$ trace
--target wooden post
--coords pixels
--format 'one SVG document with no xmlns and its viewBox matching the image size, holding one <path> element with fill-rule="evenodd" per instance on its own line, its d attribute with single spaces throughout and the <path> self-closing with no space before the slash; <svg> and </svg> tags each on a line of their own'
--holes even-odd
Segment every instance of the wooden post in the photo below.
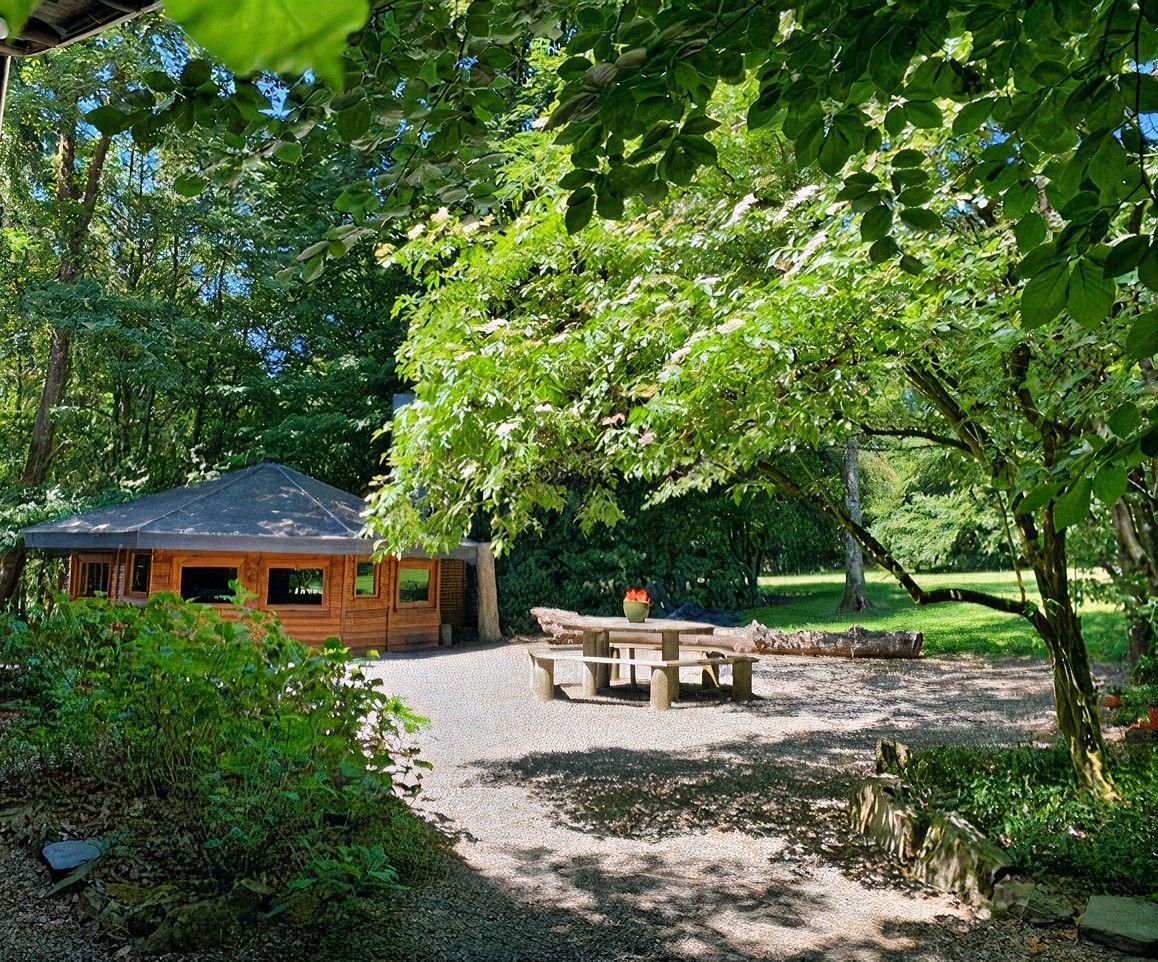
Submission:
<svg viewBox="0 0 1158 962">
<path fill-rule="evenodd" d="M 748 702 L 752 700 L 752 661 L 748 659 L 741 659 L 733 663 L 732 670 L 733 679 L 732 692 L 732 701 L 737 702 Z"/>
<path fill-rule="evenodd" d="M 502 641 L 493 550 L 489 542 L 483 542 L 478 544 L 476 566 L 478 609 L 478 634 L 480 642 L 493 642 Z"/>
<path fill-rule="evenodd" d="M 667 710 L 671 708 L 673 697 L 671 677 L 678 677 L 678 668 L 658 666 L 651 671 L 650 704 L 653 709 L 662 710 Z"/>
<path fill-rule="evenodd" d="M 679 643 L 679 631 L 674 631 L 661 632 L 661 658 L 665 661 L 678 661 L 680 656 Z M 667 689 L 669 696 L 669 704 L 665 707 L 670 707 L 670 701 L 678 700 L 680 696 L 679 667 L 664 668 L 668 676 Z M 655 685 L 655 673 L 653 672 L 652 684 Z"/>
<path fill-rule="evenodd" d="M 596 671 L 597 666 L 589 663 L 584 663 L 584 696 L 591 697 L 596 696 L 598 685 L 598 675 Z M 598 643 L 599 631 L 586 630 L 583 635 L 583 656 L 588 657 L 598 657 Z"/>
<path fill-rule="evenodd" d="M 596 640 L 596 652 L 599 657 L 610 658 L 609 632 L 604 631 L 599 633 Z M 602 663 L 597 665 L 596 680 L 597 688 L 610 687 L 610 665 Z"/>
<path fill-rule="evenodd" d="M 531 655 L 533 676 L 532 683 L 533 689 L 538 699 L 544 702 L 554 700 L 554 661 L 549 658 L 541 658 Z"/>
</svg>

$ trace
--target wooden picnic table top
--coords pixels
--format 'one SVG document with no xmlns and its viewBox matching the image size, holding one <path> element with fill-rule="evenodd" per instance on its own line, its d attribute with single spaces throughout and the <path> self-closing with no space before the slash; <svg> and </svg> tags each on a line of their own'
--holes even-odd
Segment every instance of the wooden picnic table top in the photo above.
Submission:
<svg viewBox="0 0 1158 962">
<path fill-rule="evenodd" d="M 716 626 L 709 623 L 661 618 L 650 618 L 643 622 L 632 622 L 621 616 L 611 617 L 576 615 L 569 618 L 559 618 L 557 623 L 563 628 L 572 630 L 593 631 L 626 631 L 656 633 L 678 632 L 711 635 L 715 630 Z"/>
</svg>

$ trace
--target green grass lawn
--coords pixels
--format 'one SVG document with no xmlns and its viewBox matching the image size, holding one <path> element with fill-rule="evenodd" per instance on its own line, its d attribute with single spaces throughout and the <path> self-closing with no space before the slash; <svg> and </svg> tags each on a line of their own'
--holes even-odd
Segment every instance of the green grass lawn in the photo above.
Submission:
<svg viewBox="0 0 1158 962">
<path fill-rule="evenodd" d="M 971 604 L 951 603 L 918 608 L 894 579 L 882 571 L 870 571 L 866 576 L 874 609 L 852 614 L 835 613 L 843 591 L 844 573 L 800 576 L 764 577 L 759 581 L 763 592 L 793 598 L 791 602 L 752 609 L 749 616 L 774 628 L 842 630 L 856 623 L 879 630 L 922 630 L 925 654 L 975 653 L 989 657 L 1008 655 L 1046 655 L 1044 646 L 1026 620 Z M 1126 655 L 1125 623 L 1122 615 L 1109 604 L 1086 603 L 1080 610 L 1084 635 L 1092 660 L 1119 661 Z M 1019 596 L 1016 578 L 1011 572 L 921 575 L 917 580 L 924 587 L 964 586 L 1015 598 Z M 1027 576 L 1027 594 L 1037 599 L 1031 576 Z"/>
</svg>

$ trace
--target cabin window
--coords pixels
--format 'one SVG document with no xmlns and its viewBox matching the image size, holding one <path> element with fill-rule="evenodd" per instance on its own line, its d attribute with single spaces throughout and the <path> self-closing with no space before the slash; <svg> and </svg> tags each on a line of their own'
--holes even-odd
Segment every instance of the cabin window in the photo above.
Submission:
<svg viewBox="0 0 1158 962">
<path fill-rule="evenodd" d="M 142 553 L 134 553 L 131 558 L 129 593 L 134 594 L 147 594 L 149 590 L 151 566 L 151 555 Z"/>
<path fill-rule="evenodd" d="M 354 596 L 364 598 L 375 598 L 379 596 L 379 589 L 378 566 L 372 561 L 366 561 L 358 560 L 356 564 L 354 587 Z"/>
<path fill-rule="evenodd" d="M 315 568 L 270 568 L 268 575 L 267 603 L 271 605 L 310 605 L 319 606 L 323 604 L 323 570 Z"/>
<path fill-rule="evenodd" d="M 397 600 L 399 605 L 431 605 L 431 579 L 432 567 L 427 565 L 422 566 L 401 566 L 398 570 L 398 579 Z"/>
<path fill-rule="evenodd" d="M 180 583 L 180 594 L 184 599 L 207 604 L 222 604 L 231 602 L 235 594 L 229 583 L 237 580 L 239 570 L 235 567 L 197 566 L 183 566 L 181 570 Z"/>
<path fill-rule="evenodd" d="M 79 567 L 79 588 L 78 595 L 82 597 L 94 597 L 98 595 L 108 595 L 111 564 L 107 561 L 87 561 L 81 560 Z"/>
</svg>

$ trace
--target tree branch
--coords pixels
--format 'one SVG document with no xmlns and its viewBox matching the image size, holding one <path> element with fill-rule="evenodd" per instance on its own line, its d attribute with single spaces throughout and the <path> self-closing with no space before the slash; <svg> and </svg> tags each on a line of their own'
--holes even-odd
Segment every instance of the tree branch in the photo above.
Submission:
<svg viewBox="0 0 1158 962">
<path fill-rule="evenodd" d="M 861 524 L 855 522 L 844 507 L 813 491 L 809 491 L 776 466 L 762 463 L 757 468 L 766 478 L 791 495 L 807 500 L 847 530 L 868 554 L 897 580 L 917 605 L 926 605 L 950 602 L 966 602 L 1033 620 L 1037 610 L 1035 606 L 968 588 L 944 588 L 929 590 L 922 588 L 904 566 Z"/>
<path fill-rule="evenodd" d="M 858 425 L 862 433 L 869 436 L 908 438 L 920 438 L 931 441 L 938 445 L 956 448 L 966 453 L 972 453 L 970 447 L 964 442 L 959 439 L 939 434 L 929 430 L 918 428 L 880 428 L 862 423 Z"/>
</svg>

